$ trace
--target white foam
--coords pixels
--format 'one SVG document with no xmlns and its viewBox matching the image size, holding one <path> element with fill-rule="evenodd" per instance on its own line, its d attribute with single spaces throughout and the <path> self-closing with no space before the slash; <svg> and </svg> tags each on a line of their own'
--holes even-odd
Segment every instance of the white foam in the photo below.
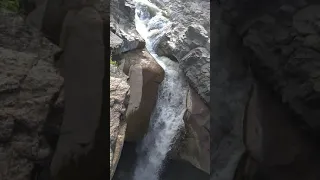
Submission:
<svg viewBox="0 0 320 180">
<path fill-rule="evenodd" d="M 138 158 L 134 173 L 133 180 L 158 180 L 165 159 L 167 154 L 171 149 L 175 139 L 180 129 L 184 127 L 183 117 L 186 105 L 186 97 L 188 86 L 184 77 L 184 76 L 177 63 L 166 57 L 161 57 L 156 54 L 154 48 L 156 48 L 157 42 L 164 34 L 166 29 L 170 27 L 171 23 L 169 20 L 162 16 L 161 10 L 158 10 L 158 14 L 150 19 L 141 20 L 137 14 L 137 11 L 140 11 L 139 6 L 136 6 L 136 13 L 135 18 L 136 28 L 139 33 L 146 41 L 146 47 L 151 54 L 159 64 L 165 70 L 165 76 L 163 81 L 159 86 L 157 103 L 151 117 L 151 121 L 149 131 L 144 138 L 138 150 Z M 146 0 L 136 0 L 136 1 L 154 9 L 159 9 L 153 4 Z M 150 31 L 148 31 L 148 23 L 150 22 L 157 25 Z"/>
</svg>

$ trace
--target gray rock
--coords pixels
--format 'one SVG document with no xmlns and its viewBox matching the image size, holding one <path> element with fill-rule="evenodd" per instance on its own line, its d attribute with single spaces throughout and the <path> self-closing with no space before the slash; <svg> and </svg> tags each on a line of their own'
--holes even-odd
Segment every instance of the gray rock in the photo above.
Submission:
<svg viewBox="0 0 320 180">
<path fill-rule="evenodd" d="M 43 148 L 39 142 L 42 137 L 41 131 L 50 110 L 51 101 L 57 92 L 58 93 L 63 82 L 62 78 L 54 67 L 52 56 L 59 48 L 50 43 L 41 36 L 40 33 L 28 27 L 24 24 L 23 19 L 14 13 L 10 12 L 1 12 L 0 15 L 0 68 L 0 82 L 1 86 L 0 103 L 0 177 L 5 180 L 8 179 L 17 179 L 26 180 L 30 178 L 35 160 L 39 160 L 38 152 Z M 48 157 L 47 153 L 43 158 Z"/>
<path fill-rule="evenodd" d="M 243 143 L 243 119 L 250 92 L 251 82 L 251 78 L 247 68 L 242 62 L 244 58 L 242 54 L 243 50 L 240 45 L 236 43 L 232 44 L 228 44 L 229 41 L 238 42 L 239 40 L 236 36 L 232 36 L 231 27 L 226 25 L 222 20 L 221 22 L 218 15 L 214 18 L 218 20 L 215 25 L 214 38 L 212 50 L 211 54 L 213 55 L 210 68 L 212 85 L 210 91 L 210 97 L 215 100 L 211 104 L 211 112 L 215 112 L 211 116 L 210 124 L 211 144 L 210 149 L 211 153 L 210 176 L 210 180 L 229 180 L 234 178 L 236 170 L 242 156 L 245 151 L 245 147 Z"/>
<path fill-rule="evenodd" d="M 208 105 L 210 101 L 210 72 L 209 74 L 210 68 L 210 40 L 205 29 L 201 25 L 197 24 L 192 24 L 186 28 L 178 24 L 160 40 L 159 44 L 156 50 L 157 54 L 164 56 L 170 57 L 174 57 L 178 61 L 180 66 L 184 71 L 191 85 L 196 91 L 205 101 Z"/>
<path fill-rule="evenodd" d="M 297 12 L 293 17 L 293 23 L 294 27 L 298 30 L 299 33 L 304 34 L 315 34 L 319 32 L 319 26 L 315 23 L 317 23 L 317 17 L 319 17 L 320 13 L 320 6 L 318 5 L 311 5 L 309 6 L 304 8 Z"/>
<path fill-rule="evenodd" d="M 110 30 L 110 48 L 112 53 L 117 54 L 121 53 L 121 48 L 123 44 L 123 40 L 112 32 Z"/>
<path fill-rule="evenodd" d="M 0 145 L 0 178 L 1 176 L 4 180 L 15 179 L 28 180 L 31 175 L 32 170 L 34 166 L 32 161 L 20 157 L 12 148 L 13 147 L 1 147 Z"/>
<path fill-rule="evenodd" d="M 13 135 L 14 123 L 14 119 L 6 114 L 6 113 L 1 111 L 0 114 L 0 142 L 5 142 L 9 141 L 12 135 Z"/>
<path fill-rule="evenodd" d="M 320 36 L 316 35 L 310 35 L 306 37 L 304 41 L 304 46 L 311 48 L 317 51 L 320 51 Z"/>
<path fill-rule="evenodd" d="M 126 110 L 125 101 L 126 98 L 128 98 L 127 95 L 129 90 L 129 86 L 126 80 L 126 76 L 125 75 L 121 77 L 123 78 L 115 77 L 111 76 L 110 79 L 110 179 L 112 179 L 114 173 L 118 163 L 121 153 L 125 137 L 125 133 L 127 125 L 126 121 L 123 119 Z"/>
<path fill-rule="evenodd" d="M 20 82 L 23 81 L 26 76 L 26 75 L 36 61 L 36 56 L 35 54 L 20 52 L 14 51 L 0 47 L 1 60 L 0 65 L 0 80 L 1 78 L 0 85 L 0 92 L 12 91 L 17 89 L 20 85 Z"/>
<path fill-rule="evenodd" d="M 203 47 L 208 48 L 207 50 L 211 50 L 208 47 L 210 46 L 210 40 L 208 36 L 208 32 L 200 25 L 196 24 L 192 24 L 186 28 L 179 24 L 177 24 L 171 31 L 167 32 L 165 36 L 161 39 L 158 46 L 156 50 L 157 54 L 170 57 L 175 57 L 178 61 L 181 59 L 188 53 L 193 49 L 199 47 Z"/>
<path fill-rule="evenodd" d="M 60 109 L 64 108 L 65 103 L 64 100 L 64 89 L 62 88 L 61 87 L 59 95 L 57 99 L 54 104 L 54 107 L 57 108 L 62 108 Z"/>
<path fill-rule="evenodd" d="M 189 80 L 190 84 L 196 91 L 207 104 L 210 104 L 210 53 L 204 48 L 196 48 L 191 51 L 183 58 L 179 61 L 179 64 L 185 73 L 188 80 Z"/>
<path fill-rule="evenodd" d="M 143 48 L 145 46 L 145 42 L 144 40 L 135 29 L 134 18 L 135 5 L 134 5 L 133 1 L 129 0 L 121 0 L 119 1 L 115 0 L 111 0 L 110 5 L 112 10 L 110 13 L 110 24 L 111 30 L 112 32 L 123 40 L 123 42 L 119 51 L 116 52 L 121 53 L 125 52 L 139 48 Z"/>
<path fill-rule="evenodd" d="M 160 8 L 166 11 L 166 15 L 172 22 L 177 23 L 177 22 L 182 24 L 186 27 L 192 24 L 192 23 L 196 23 L 204 27 L 204 28 L 210 35 L 210 1 L 206 0 L 185 1 L 183 0 L 168 0 L 164 1 L 160 0 L 151 0 L 151 2 L 155 4 Z"/>
</svg>

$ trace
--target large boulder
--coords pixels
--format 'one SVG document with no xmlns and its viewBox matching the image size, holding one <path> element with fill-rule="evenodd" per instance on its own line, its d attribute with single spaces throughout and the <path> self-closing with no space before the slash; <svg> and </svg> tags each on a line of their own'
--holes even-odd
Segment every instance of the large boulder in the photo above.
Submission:
<svg viewBox="0 0 320 180">
<path fill-rule="evenodd" d="M 129 86 L 127 82 L 127 76 L 125 75 L 112 65 L 111 65 L 110 69 L 112 73 L 110 75 L 110 179 L 112 179 L 114 173 L 118 163 L 121 153 L 125 137 L 125 133 L 127 124 L 124 118 L 125 116 L 126 106 L 125 101 L 127 97 L 128 99 Z"/>
<path fill-rule="evenodd" d="M 206 106 L 197 93 L 196 93 L 190 88 L 187 97 L 187 108 L 186 113 L 184 119 L 186 130 L 186 134 L 181 143 L 181 147 L 179 147 L 178 158 L 185 160 L 189 162 L 196 167 L 204 171 L 209 174 L 210 172 L 210 109 Z"/>
<path fill-rule="evenodd" d="M 53 179 L 87 179 L 89 176 L 98 179 L 105 175 L 105 170 L 108 166 L 106 161 L 102 161 L 103 157 L 107 157 L 104 151 L 108 151 L 108 143 L 102 140 L 106 137 L 100 133 L 107 130 L 106 125 L 102 124 L 101 108 L 103 97 L 103 83 L 105 56 L 105 49 L 103 43 L 103 20 L 95 8 L 89 6 L 75 10 L 70 10 L 65 18 L 61 35 L 60 45 L 64 53 L 61 57 L 63 61 L 65 83 L 64 85 L 65 109 L 58 142 L 50 167 L 51 174 Z M 79 162 L 75 165 L 73 161 L 74 158 Z M 91 88 L 83 88 L 84 86 Z M 90 58 L 90 63 L 87 62 Z"/>
<path fill-rule="evenodd" d="M 210 102 L 210 72 L 209 74 L 210 66 L 210 45 L 209 38 L 205 29 L 201 26 L 197 24 L 192 24 L 186 28 L 179 25 L 173 28 L 172 31 L 166 33 L 166 35 L 160 39 L 160 41 L 156 50 L 159 55 L 163 55 L 168 57 L 172 57 L 178 61 L 180 66 L 184 71 L 190 83 L 190 84 L 209 106 Z"/>
<path fill-rule="evenodd" d="M 258 161 L 268 166 L 283 165 L 289 164 L 293 162 L 295 158 L 300 152 L 303 144 L 302 144 L 299 130 L 290 122 L 293 117 L 291 116 L 289 111 L 278 101 L 266 90 L 264 90 L 263 86 L 256 84 L 246 112 L 247 114 L 244 125 L 247 131 L 245 133 L 245 140 L 247 148 L 253 158 Z"/>
<path fill-rule="evenodd" d="M 158 86 L 162 81 L 164 77 L 164 71 L 158 63 L 154 59 L 145 49 L 141 50 L 137 50 L 131 51 L 123 55 L 124 60 L 123 71 L 129 75 L 130 94 L 131 94 L 127 111 L 126 116 L 127 126 L 126 137 L 126 141 L 137 141 L 142 139 L 142 138 L 148 130 L 151 114 L 155 106 L 157 100 Z"/>
<path fill-rule="evenodd" d="M 277 99 L 266 87 L 260 83 L 256 83 L 253 93 L 250 100 L 246 114 L 247 114 L 245 121 L 244 128 L 246 130 L 244 135 L 245 139 L 245 143 L 248 151 L 244 171 L 238 171 L 238 175 L 249 180 L 255 180 L 263 178 L 269 180 L 273 180 L 290 179 L 295 180 L 306 179 L 304 180 L 318 179 L 320 176 L 318 169 L 320 165 L 319 160 L 319 156 L 316 155 L 319 149 L 314 143 L 316 142 L 305 134 L 302 129 L 297 126 L 292 122 L 295 118 L 287 106 L 281 103 L 281 100 Z"/>
<path fill-rule="evenodd" d="M 189 81 L 189 83 L 196 91 L 207 104 L 210 104 L 210 53 L 204 48 L 196 48 L 191 51 L 183 58 L 181 60 L 179 64 L 185 73 L 186 76 Z"/>
<path fill-rule="evenodd" d="M 219 48 L 213 48 L 212 56 L 214 60 L 222 58 L 216 55 L 235 45 L 241 47 L 242 51 L 232 50 L 229 56 L 236 56 L 236 60 L 229 66 L 238 67 L 233 70 L 239 70 L 239 62 L 248 66 L 256 80 L 268 84 L 262 88 L 266 88 L 275 94 L 269 95 L 260 89 L 255 92 L 255 105 L 251 100 L 248 116 L 246 127 L 249 132 L 244 139 L 239 133 L 231 135 L 229 139 L 242 139 L 248 147 L 249 152 L 242 156 L 243 160 L 237 168 L 238 172 L 249 172 L 248 176 L 239 175 L 238 178 L 251 180 L 262 179 L 319 179 L 317 171 L 319 162 L 318 156 L 314 154 L 317 150 L 317 141 L 319 134 L 319 93 L 318 89 L 319 77 L 318 31 L 318 19 L 319 9 L 318 2 L 306 0 L 282 1 L 249 0 L 245 2 L 233 0 L 221 0 L 218 7 L 213 11 L 221 15 L 214 25 L 222 34 L 228 33 L 227 38 L 222 41 L 213 42 Z M 222 158 L 225 167 L 235 164 L 235 156 L 239 157 L 241 147 L 238 143 L 239 149 L 223 153 L 228 155 L 228 160 L 223 159 L 221 155 L 219 159 L 214 158 L 211 164 L 213 179 L 230 179 L 234 177 L 235 169 L 225 168 L 219 168 Z M 226 147 L 221 142 L 218 146 L 211 146 L 211 150 L 215 153 L 219 151 L 216 147 Z M 216 131 L 216 121 L 212 121 L 212 139 Z M 230 27 L 231 32 L 221 29 L 221 22 Z M 215 89 L 211 88 L 211 97 L 216 98 L 214 94 Z M 216 83 L 216 73 L 212 78 L 212 83 Z M 236 146 L 236 141 L 230 141 L 231 146 Z M 289 112 L 282 106 L 289 105 Z M 215 70 L 216 64 L 212 64 L 211 70 Z M 232 72 L 230 70 L 226 72 L 219 70 L 225 74 Z M 239 76 L 236 81 L 242 82 Z M 225 94 L 232 95 L 228 90 Z M 214 107 L 213 112 L 219 112 Z M 247 61 L 242 61 L 244 56 Z M 218 34 L 217 39 L 222 37 Z M 271 97 L 277 99 L 272 101 Z M 227 173 L 232 174 L 231 178 Z M 228 124 L 224 120 L 223 124 Z"/>
</svg>

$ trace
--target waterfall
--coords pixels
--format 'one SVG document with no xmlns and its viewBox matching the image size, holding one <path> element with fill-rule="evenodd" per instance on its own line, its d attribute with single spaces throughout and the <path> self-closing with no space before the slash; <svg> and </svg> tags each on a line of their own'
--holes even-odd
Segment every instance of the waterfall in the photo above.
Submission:
<svg viewBox="0 0 320 180">
<path fill-rule="evenodd" d="M 153 4 L 146 0 L 135 0 L 136 5 L 135 20 L 136 28 L 139 33 L 146 41 L 146 48 L 158 63 L 165 70 L 165 76 L 163 82 L 159 85 L 158 96 L 155 108 L 151 116 L 149 130 L 139 146 L 137 150 L 138 157 L 133 177 L 134 180 L 158 180 L 167 154 L 171 149 L 174 143 L 174 141 L 180 129 L 184 127 L 183 117 L 186 106 L 186 97 L 188 86 L 183 74 L 177 63 L 166 57 L 161 57 L 156 54 L 155 50 L 159 41 L 163 36 L 167 29 L 171 28 L 171 23 L 167 18 L 162 15 L 162 11 Z"/>
</svg>

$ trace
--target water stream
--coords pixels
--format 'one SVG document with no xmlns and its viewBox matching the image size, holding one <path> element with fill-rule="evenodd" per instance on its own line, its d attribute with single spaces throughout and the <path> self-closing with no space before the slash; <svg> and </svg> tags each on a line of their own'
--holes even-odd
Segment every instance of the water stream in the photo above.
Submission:
<svg viewBox="0 0 320 180">
<path fill-rule="evenodd" d="M 137 161 L 133 176 L 133 180 L 158 180 L 166 158 L 167 154 L 172 148 L 179 132 L 184 126 L 183 117 L 186 105 L 186 97 L 188 86 L 184 78 L 184 76 L 177 63 L 166 57 L 161 57 L 156 54 L 155 49 L 160 39 L 164 34 L 167 29 L 171 27 L 171 23 L 163 14 L 161 10 L 153 4 L 146 0 L 136 0 L 136 7 L 135 20 L 136 28 L 139 33 L 146 41 L 146 48 L 164 70 L 165 72 L 165 76 L 163 81 L 159 86 L 157 103 L 151 117 L 149 130 L 139 146 L 137 150 Z"/>
</svg>

